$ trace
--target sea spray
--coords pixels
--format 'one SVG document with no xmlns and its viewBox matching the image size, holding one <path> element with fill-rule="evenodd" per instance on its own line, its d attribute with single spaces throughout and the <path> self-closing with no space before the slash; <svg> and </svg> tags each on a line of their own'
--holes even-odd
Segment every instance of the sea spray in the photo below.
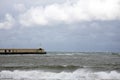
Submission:
<svg viewBox="0 0 120 80">
<path fill-rule="evenodd" d="M 4 70 L 0 72 L 0 80 L 9 80 L 7 79 L 12 80 L 120 80 L 120 73 L 116 71 L 112 71 L 106 72 L 108 71 L 102 71 L 96 72 L 86 69 L 79 69 L 77 70 L 76 70 L 72 72 L 60 71 L 62 72 L 56 73 L 58 72 L 54 72 L 39 70 L 27 70 L 29 71 L 23 70 L 13 70 L 15 71 Z"/>
</svg>

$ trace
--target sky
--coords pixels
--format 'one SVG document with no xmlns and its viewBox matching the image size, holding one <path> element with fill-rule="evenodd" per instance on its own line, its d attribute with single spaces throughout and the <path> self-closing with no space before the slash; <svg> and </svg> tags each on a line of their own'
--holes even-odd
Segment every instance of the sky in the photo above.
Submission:
<svg viewBox="0 0 120 80">
<path fill-rule="evenodd" d="M 9 0 L 0 0 L 0 48 L 37 48 L 41 47 L 45 49 L 47 51 L 71 51 L 84 52 L 82 51 L 89 52 L 98 52 L 120 52 L 120 0 L 13 0 L 7 1 Z"/>
</svg>

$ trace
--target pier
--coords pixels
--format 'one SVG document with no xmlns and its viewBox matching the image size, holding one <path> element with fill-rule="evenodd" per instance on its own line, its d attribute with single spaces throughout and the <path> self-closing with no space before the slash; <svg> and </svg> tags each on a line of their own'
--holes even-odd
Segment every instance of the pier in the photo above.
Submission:
<svg viewBox="0 0 120 80">
<path fill-rule="evenodd" d="M 0 49 L 0 54 L 46 54 L 45 50 L 41 48 L 37 49 Z"/>
</svg>

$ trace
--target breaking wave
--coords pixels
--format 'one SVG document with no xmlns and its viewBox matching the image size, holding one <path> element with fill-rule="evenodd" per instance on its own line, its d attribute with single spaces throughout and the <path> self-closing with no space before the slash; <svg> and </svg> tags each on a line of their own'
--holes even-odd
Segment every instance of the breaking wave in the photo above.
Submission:
<svg viewBox="0 0 120 80">
<path fill-rule="evenodd" d="M 15 70 L 11 71 L 7 70 L 4 70 L 0 72 L 0 80 L 120 80 L 120 73 L 116 71 L 102 71 L 96 72 L 86 69 L 78 69 L 72 72 L 63 71 L 61 72 L 52 72 L 48 71 L 36 70 L 26 70 L 28 71 L 22 70 Z"/>
<path fill-rule="evenodd" d="M 40 65 L 36 66 L 34 65 L 32 66 L 2 66 L 0 67 L 0 71 L 3 70 L 18 70 L 16 69 L 25 70 L 23 69 L 28 70 L 33 69 L 37 69 L 48 70 L 46 69 L 51 70 L 63 71 L 61 70 L 69 71 L 73 71 L 80 68 L 84 68 L 84 66 L 80 66 L 68 65 Z"/>
</svg>

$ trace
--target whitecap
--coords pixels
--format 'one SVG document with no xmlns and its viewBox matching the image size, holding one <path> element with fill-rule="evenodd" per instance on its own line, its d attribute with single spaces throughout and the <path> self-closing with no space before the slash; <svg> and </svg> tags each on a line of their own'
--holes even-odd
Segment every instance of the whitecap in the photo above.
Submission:
<svg viewBox="0 0 120 80">
<path fill-rule="evenodd" d="M 15 71 L 4 70 L 0 72 L 0 80 L 9 80 L 7 79 L 14 80 L 120 80 L 120 73 L 116 71 L 108 71 L 110 72 L 102 71 L 96 72 L 86 69 L 78 69 L 78 70 L 71 72 L 67 72 L 63 71 L 58 73 L 57 72 L 53 72 L 40 70 L 26 70 L 28 71 L 22 70 L 13 70 Z"/>
</svg>

